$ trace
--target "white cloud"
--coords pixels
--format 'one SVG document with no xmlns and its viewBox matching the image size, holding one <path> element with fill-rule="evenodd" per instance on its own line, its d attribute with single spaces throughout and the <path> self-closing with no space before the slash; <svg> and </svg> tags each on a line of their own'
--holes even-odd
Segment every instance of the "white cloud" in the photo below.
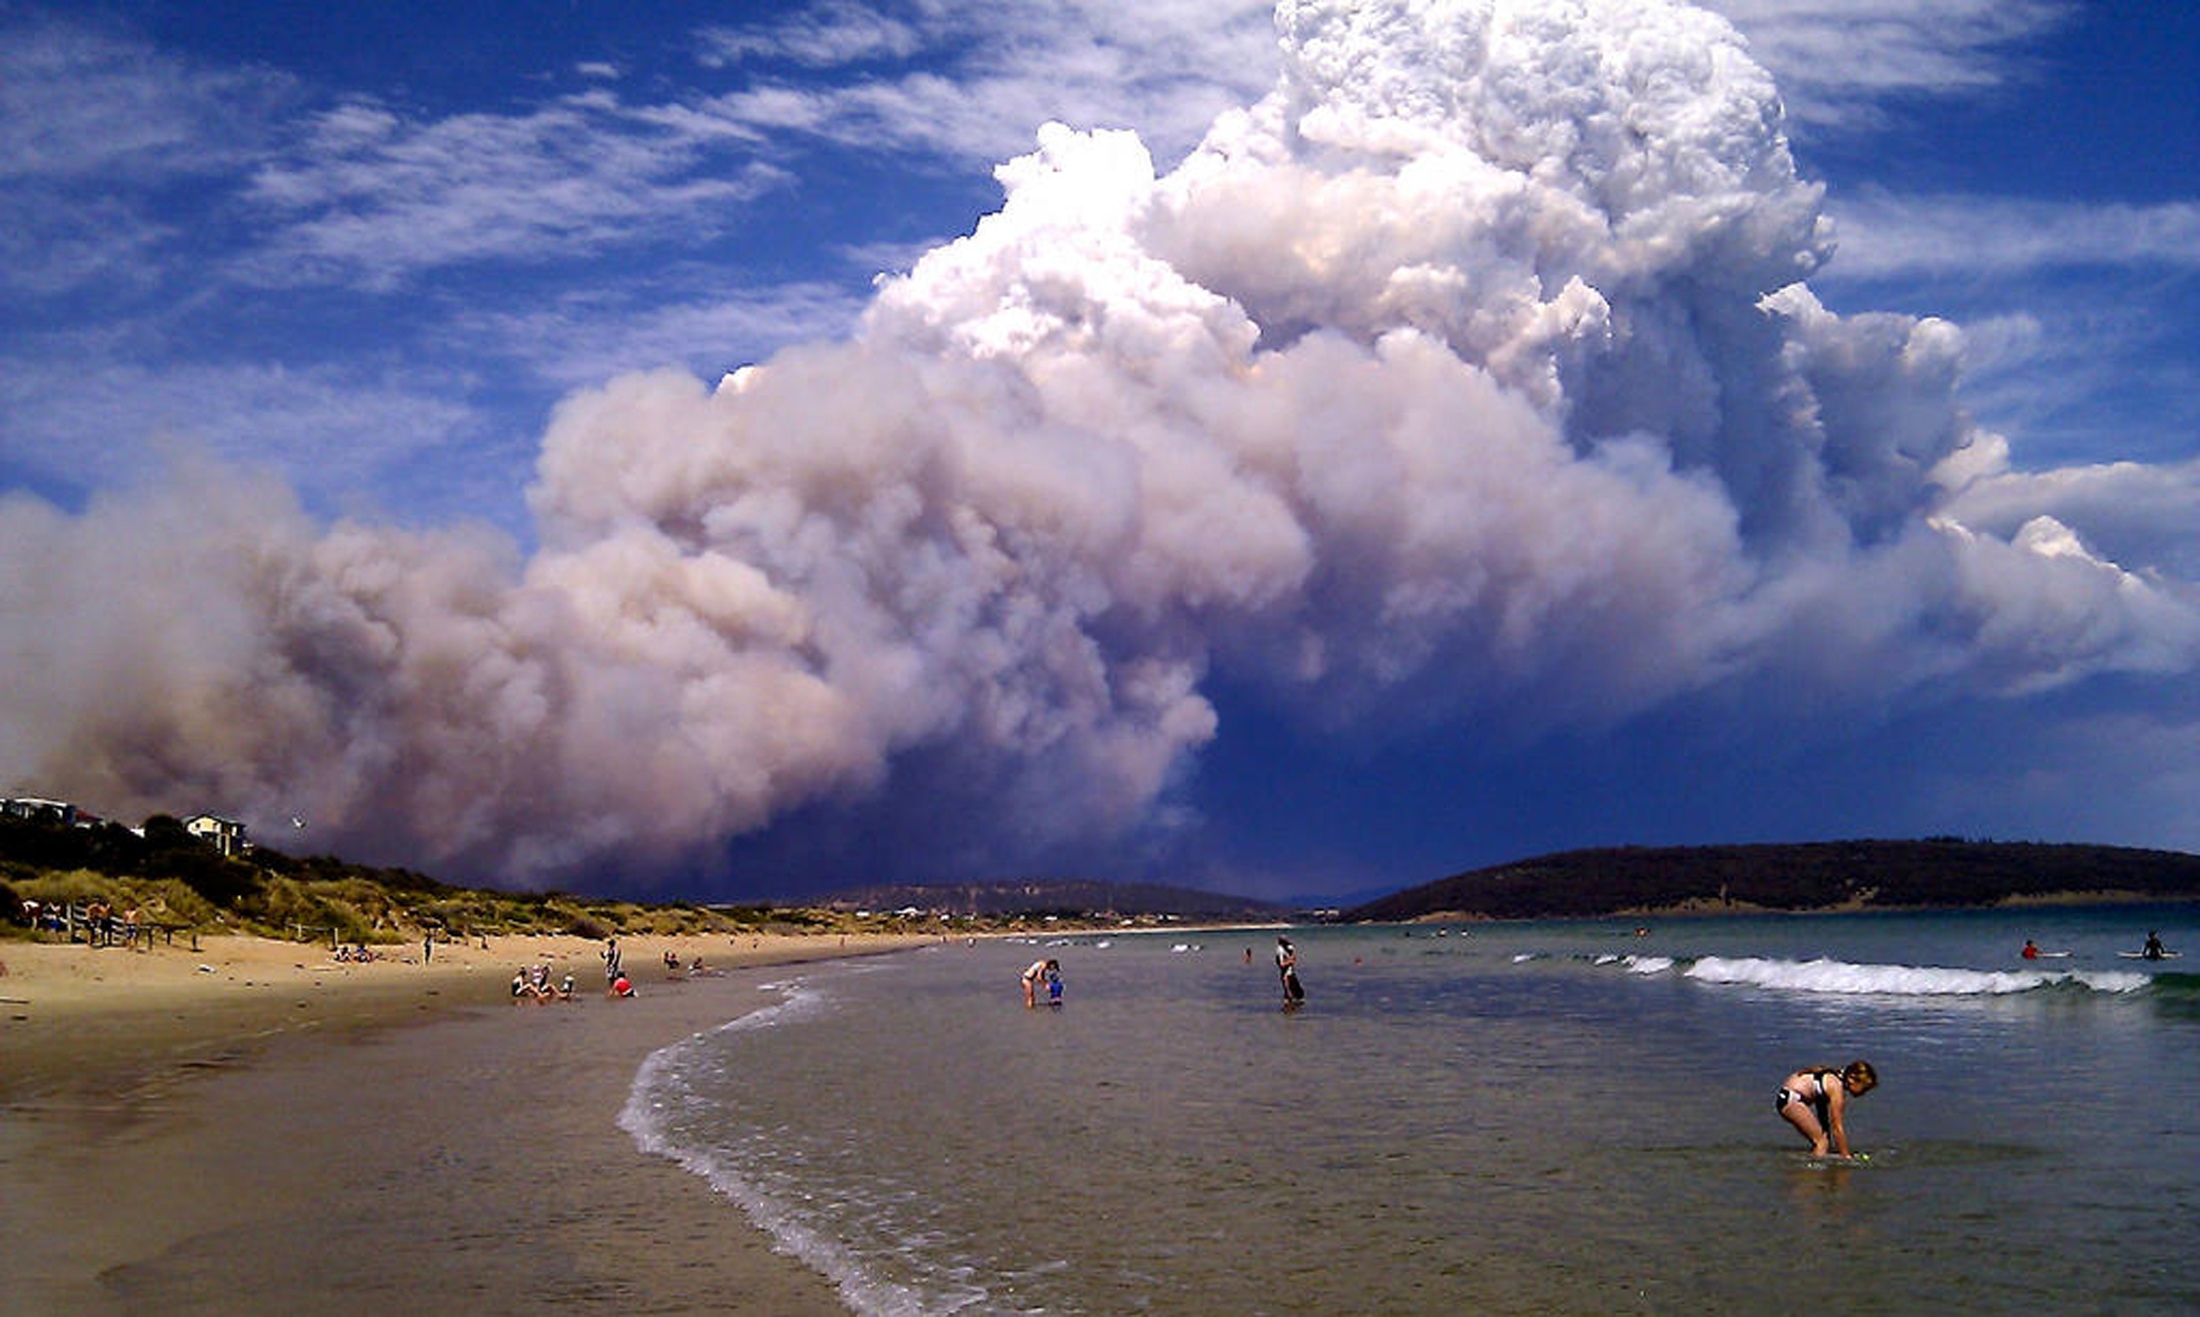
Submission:
<svg viewBox="0 0 2200 1317">
<path fill-rule="evenodd" d="M 1051 118 L 1089 127 L 1135 127 L 1162 155 L 1175 156 L 1190 148 L 1216 112 L 1266 91 L 1277 65 L 1269 5 L 1253 0 L 1185 4 L 1169 0 L 1006 6 L 946 0 L 905 21 L 849 4 L 828 5 L 750 28 L 712 28 L 704 35 L 711 60 L 721 63 L 770 56 L 818 69 L 855 65 L 846 80 L 805 78 L 799 86 L 758 69 L 757 80 L 719 98 L 714 108 L 731 120 L 764 128 L 797 129 L 843 145 L 931 152 L 961 163 L 991 161 L 1028 148 L 1034 128 Z"/>
<path fill-rule="evenodd" d="M 78 199 L 64 206 L 43 189 L 25 188 L 0 195 L 0 286 L 33 298 L 50 299 L 94 286 L 141 293 L 160 284 L 160 259 L 180 231 L 121 199 L 108 197 Z"/>
<path fill-rule="evenodd" d="M 1842 199 L 1832 208 L 1837 222 L 1838 253 L 1828 273 L 1855 280 L 1926 276 L 2001 277 L 2089 267 L 2127 267 L 2188 271 L 2200 268 L 2200 202 L 2176 202 L 2142 206 L 1970 196 L 1902 196 L 1868 190 Z"/>
<path fill-rule="evenodd" d="M 678 364 L 707 378 L 792 344 L 844 337 L 856 321 L 864 302 L 844 286 L 814 282 L 781 284 L 717 297 L 655 298 L 637 305 L 626 290 L 569 296 L 551 307 L 529 312 L 482 311 L 462 318 L 456 333 L 492 350 L 498 357 L 525 364 L 537 377 L 563 390 L 594 384 L 613 374 Z"/>
<path fill-rule="evenodd" d="M 884 59 L 906 59 L 921 51 L 927 40 L 915 25 L 854 3 L 827 3 L 781 17 L 767 25 L 749 28 L 711 27 L 699 32 L 699 59 L 707 65 L 738 64 L 752 59 L 785 60 L 817 69 Z"/>
<path fill-rule="evenodd" d="M 10 452 L 16 464 L 58 484 L 89 488 L 126 487 L 143 480 L 165 444 L 178 441 L 236 464 L 312 474 L 315 487 L 329 492 L 379 486 L 396 470 L 476 429 L 481 422 L 450 379 L 415 380 L 332 366 L 290 369 L 277 365 L 229 362 L 153 367 L 104 355 L 93 349 L 0 358 L 0 397 L 9 418 Z M 102 443 L 86 444 L 85 435 L 101 435 Z"/>
<path fill-rule="evenodd" d="M 2035 75 L 2024 47 L 2073 17 L 2077 8 L 2066 0 L 1705 0 L 1710 7 L 1727 16 L 1749 37 L 1752 56 L 1776 75 L 1788 116 L 1810 129 L 1860 132 L 1885 123 L 1888 104 L 1972 98 L 2005 92 Z"/>
<path fill-rule="evenodd" d="M 179 185 L 219 179 L 253 157 L 268 138 L 268 118 L 296 95 L 290 80 L 265 70 L 212 68 L 155 49 L 140 40 L 76 23 L 33 18 L 0 25 L 0 287 L 35 298 L 55 299 L 108 288 L 136 296 L 160 285 L 166 261 L 183 233 L 179 216 L 164 211 L 157 199 Z"/>
<path fill-rule="evenodd" d="M 1944 510 L 1947 517 L 1993 534 L 2011 537 L 2035 517 L 2048 516 L 2071 527 L 2110 560 L 2153 576 L 2187 583 L 2200 581 L 2200 458 L 2168 465 L 2121 461 L 2035 472 L 2010 471 L 2005 461 L 1991 461 L 1981 470 L 1967 474 Z"/>
<path fill-rule="evenodd" d="M 303 140 L 284 158 L 257 168 L 247 197 L 279 223 L 269 242 L 238 267 L 241 275 L 267 284 L 353 279 L 381 289 L 437 265 L 483 260 L 539 264 L 680 232 L 690 236 L 723 228 L 734 208 L 778 184 L 776 171 L 752 161 L 713 171 L 714 135 L 687 121 L 630 111 L 606 92 L 566 98 L 514 116 L 476 113 L 414 123 L 381 106 L 353 102 L 317 116 Z"/>
<path fill-rule="evenodd" d="M 33 19 L 0 27 L 0 179 L 17 188 L 33 182 L 99 185 L 108 189 L 232 167 L 250 150 L 271 110 L 295 93 L 288 78 L 260 70 L 205 67 L 152 48 L 140 40 L 76 24 Z"/>
</svg>

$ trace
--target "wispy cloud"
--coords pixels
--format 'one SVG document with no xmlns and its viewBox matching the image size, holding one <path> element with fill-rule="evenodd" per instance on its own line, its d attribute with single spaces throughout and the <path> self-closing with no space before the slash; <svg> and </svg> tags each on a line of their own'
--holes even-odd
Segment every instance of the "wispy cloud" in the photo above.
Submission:
<svg viewBox="0 0 2200 1317">
<path fill-rule="evenodd" d="M 1887 103 L 1974 97 L 1998 92 L 2021 82 L 2033 72 L 2025 47 L 2077 12 L 2070 0 L 1707 0 L 1708 6 L 1727 16 L 1749 38 L 1752 55 L 1776 76 L 1789 118 L 1808 129 L 1851 131 L 1875 128 L 1885 123 Z"/>
<path fill-rule="evenodd" d="M 556 305 L 527 311 L 477 313 L 463 318 L 457 328 L 462 336 L 526 367 L 538 379 L 561 390 L 592 384 L 618 372 L 681 365 L 707 380 L 794 343 L 835 340 L 847 335 L 868 299 L 865 294 L 837 284 L 810 281 L 786 283 L 714 297 L 690 293 L 637 300 L 626 290 L 598 290 L 562 298 Z"/>
<path fill-rule="evenodd" d="M 135 296 L 160 283 L 180 228 L 167 202 L 177 188 L 230 176 L 266 148 L 274 115 L 298 94 L 284 75 L 258 69 L 211 67 L 155 48 L 132 37 L 77 23 L 35 18 L 0 26 L 0 288 L 39 299 L 103 289 Z"/>
<path fill-rule="evenodd" d="M 758 60 L 783 60 L 817 70 L 874 60 L 911 58 L 931 40 L 914 24 L 853 3 L 830 3 L 783 16 L 770 24 L 744 27 L 711 26 L 698 33 L 698 59 L 707 66 L 718 67 Z"/>
<path fill-rule="evenodd" d="M 94 285 L 135 293 L 159 283 L 161 257 L 179 231 L 119 197 L 84 197 L 62 207 L 45 188 L 25 188 L 0 193 L 0 288 L 34 298 L 52 298 Z"/>
<path fill-rule="evenodd" d="M 632 112 L 605 92 L 565 98 L 517 115 L 469 114 L 415 122 L 377 104 L 351 103 L 320 115 L 296 148 L 255 171 L 247 196 L 281 224 L 268 245 L 239 266 L 241 274 L 264 284 L 354 280 L 386 288 L 417 271 L 467 261 L 545 262 L 681 232 L 694 237 L 722 230 L 731 209 L 778 184 L 781 175 L 761 162 L 712 159 L 717 140 L 682 122 Z"/>
<path fill-rule="evenodd" d="M 37 19 L 0 26 L 0 178 L 17 187 L 32 181 L 81 183 L 95 180 L 102 189 L 143 185 L 150 181 L 232 168 L 255 148 L 271 112 L 297 92 L 289 77 L 250 67 L 210 67 L 157 49 L 140 40 L 73 23 Z"/>
<path fill-rule="evenodd" d="M 713 103 L 729 120 L 804 132 L 841 144 L 921 150 L 963 161 L 989 163 L 1029 149 L 1036 126 L 1052 118 L 1080 127 L 1136 127 L 1164 159 L 1188 151 L 1220 110 L 1256 98 L 1273 86 L 1278 63 L 1270 4 L 1247 0 L 1186 4 L 1171 0 L 1009 7 L 949 0 L 910 20 L 887 19 L 857 5 L 835 4 L 758 25 L 709 28 L 700 37 L 706 65 L 747 71 L 752 80 Z M 847 69 L 851 75 L 840 80 L 806 77 L 798 89 L 771 67 L 775 60 L 817 69 Z"/>
<path fill-rule="evenodd" d="M 2052 270 L 2110 266 L 2142 266 L 2190 271 L 2200 268 L 2200 203 L 2182 202 L 2143 206 L 1968 196 L 1903 196 L 1868 190 L 1839 199 L 1830 208 L 1839 228 L 1839 250 L 1828 272 L 1837 277 L 2013 275 Z"/>
<path fill-rule="evenodd" d="M 371 487 L 387 480 L 393 467 L 435 451 L 477 428 L 482 420 L 459 396 L 459 382 L 325 365 L 296 369 L 262 361 L 151 365 L 109 355 L 57 354 L 0 357 L 0 407 L 8 415 L 8 448 L 14 459 L 58 485 L 92 488 L 133 483 L 142 476 L 150 443 L 181 442 L 232 463 L 316 472 L 315 487 L 329 491 Z M 86 444 L 85 435 L 105 435 L 106 443 Z"/>
</svg>

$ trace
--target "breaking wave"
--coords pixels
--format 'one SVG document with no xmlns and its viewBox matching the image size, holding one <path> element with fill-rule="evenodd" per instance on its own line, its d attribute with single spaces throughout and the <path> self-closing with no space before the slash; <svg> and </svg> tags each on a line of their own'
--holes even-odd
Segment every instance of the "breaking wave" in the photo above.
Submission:
<svg viewBox="0 0 2200 1317">
<path fill-rule="evenodd" d="M 2056 988 L 2072 988 L 2123 995 L 2147 988 L 2154 980 L 2149 974 L 2128 971 L 2040 970 L 1980 970 L 1963 968 L 1853 963 L 1830 959 L 1803 961 L 1750 957 L 1705 957 L 1689 962 L 1642 957 L 1636 972 L 1655 973 L 1671 967 L 1690 980 L 1709 984 L 1750 986 L 1809 994 L 1921 997 L 2001 996 Z"/>
</svg>

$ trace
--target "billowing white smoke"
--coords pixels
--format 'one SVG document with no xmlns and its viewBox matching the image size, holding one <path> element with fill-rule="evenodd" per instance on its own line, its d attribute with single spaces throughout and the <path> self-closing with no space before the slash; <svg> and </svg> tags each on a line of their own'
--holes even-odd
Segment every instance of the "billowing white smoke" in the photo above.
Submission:
<svg viewBox="0 0 2200 1317">
<path fill-rule="evenodd" d="M 310 816 L 320 843 L 522 881 L 693 858 L 805 805 L 885 791 L 987 796 L 995 807 L 956 826 L 1004 869 L 1060 843 L 1136 828 L 1219 726 L 1202 686 L 1218 671 L 1300 717 L 1347 727 L 1604 727 L 1719 682 L 1800 682 L 1825 701 L 1935 690 L 2021 694 L 2104 671 L 2185 669 L 2200 647 L 2190 603 L 2088 552 L 2045 517 L 2002 539 L 1951 519 L 1949 494 L 2004 478 L 2001 442 L 1972 428 L 1952 396 L 1963 344 L 1946 323 L 1829 314 L 1801 282 L 1831 254 L 1818 188 L 1795 177 L 1773 87 L 1720 18 L 1653 0 L 1284 1 L 1282 83 L 1162 177 L 1135 135 L 1042 128 L 1037 153 L 1002 166 L 1003 209 L 881 289 L 852 342 L 794 349 L 713 386 L 676 371 L 624 377 L 566 400 L 548 432 L 532 497 L 542 546 L 528 563 L 481 536 L 309 525 L 283 493 L 202 471 L 177 494 L 114 499 L 74 519 L 22 500 L 0 508 L 0 590 L 9 622 L 0 772 L 121 811 L 218 805 L 257 821 Z M 905 780 L 914 756 L 955 781 Z"/>
</svg>

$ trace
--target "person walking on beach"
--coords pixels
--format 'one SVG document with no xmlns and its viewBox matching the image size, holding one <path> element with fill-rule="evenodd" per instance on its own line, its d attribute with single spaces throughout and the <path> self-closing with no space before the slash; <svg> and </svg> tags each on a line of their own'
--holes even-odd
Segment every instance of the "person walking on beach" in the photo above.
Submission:
<svg viewBox="0 0 2200 1317">
<path fill-rule="evenodd" d="M 1819 1067 L 1800 1070 L 1788 1076 L 1776 1094 L 1776 1110 L 1810 1143 L 1813 1156 L 1825 1157 L 1830 1148 L 1845 1160 L 1852 1156 L 1845 1124 L 1846 1104 L 1877 1086 L 1876 1072 L 1867 1061 L 1856 1060 L 1841 1068 Z"/>
<path fill-rule="evenodd" d="M 1287 936 L 1279 935 L 1275 955 L 1284 1002 L 1285 1009 L 1293 1009 L 1303 1003 L 1305 993 L 1297 975 L 1295 947 Z"/>
<path fill-rule="evenodd" d="M 1037 987 L 1041 980 L 1052 974 L 1058 976 L 1059 966 L 1057 959 L 1048 958 L 1033 962 L 1020 976 L 1026 1009 L 1036 1009 Z"/>
<path fill-rule="evenodd" d="M 621 953 L 615 937 L 607 937 L 605 948 L 601 954 L 606 964 L 607 991 L 622 974 Z"/>
</svg>

